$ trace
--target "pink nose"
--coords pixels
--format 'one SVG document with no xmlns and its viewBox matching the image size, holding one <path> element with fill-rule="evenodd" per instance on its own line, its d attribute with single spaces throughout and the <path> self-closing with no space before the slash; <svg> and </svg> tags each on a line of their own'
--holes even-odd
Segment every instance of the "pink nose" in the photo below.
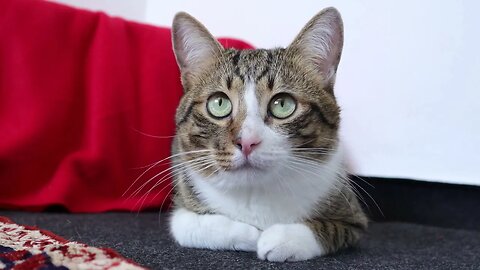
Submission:
<svg viewBox="0 0 480 270">
<path fill-rule="evenodd" d="M 236 146 L 240 149 L 245 156 L 248 156 L 261 142 L 261 140 L 259 138 L 255 137 L 252 137 L 248 138 L 241 138 L 236 140 L 235 142 Z"/>
</svg>

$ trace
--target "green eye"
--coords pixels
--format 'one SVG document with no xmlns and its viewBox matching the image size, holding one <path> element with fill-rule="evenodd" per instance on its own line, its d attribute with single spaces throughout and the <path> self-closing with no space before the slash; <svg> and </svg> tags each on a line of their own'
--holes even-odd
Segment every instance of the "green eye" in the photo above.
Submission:
<svg viewBox="0 0 480 270">
<path fill-rule="evenodd" d="M 231 113 L 232 109 L 232 105 L 230 100 L 227 96 L 227 95 L 221 92 L 219 92 L 214 94 L 208 99 L 207 104 L 207 109 L 210 114 L 214 117 L 219 118 L 223 118 L 227 116 Z"/>
<path fill-rule="evenodd" d="M 288 94 L 282 93 L 284 94 L 279 94 L 273 97 L 271 101 L 270 100 L 269 109 L 271 114 L 275 117 L 281 119 L 287 118 L 293 114 L 296 108 L 296 102 L 293 98 L 293 97 Z"/>
</svg>

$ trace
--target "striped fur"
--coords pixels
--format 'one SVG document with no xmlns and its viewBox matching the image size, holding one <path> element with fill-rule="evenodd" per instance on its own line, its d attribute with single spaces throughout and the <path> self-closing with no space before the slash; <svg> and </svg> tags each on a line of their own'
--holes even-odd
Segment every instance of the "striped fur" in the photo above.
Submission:
<svg viewBox="0 0 480 270">
<path fill-rule="evenodd" d="M 187 210 L 201 218 L 211 216 L 231 219 L 238 228 L 245 228 L 236 223 L 251 225 L 260 232 L 257 250 L 259 258 L 279 261 L 308 259 L 315 256 L 327 254 L 355 244 L 367 226 L 367 220 L 348 181 L 341 161 L 332 161 L 338 156 L 340 144 L 338 137 L 341 113 L 333 92 L 336 70 L 340 59 L 343 42 L 343 32 L 341 18 L 336 9 L 328 8 L 313 17 L 288 48 L 245 50 L 223 49 L 200 23 L 186 13 L 179 13 L 173 22 L 173 44 L 182 75 L 184 95 L 177 110 L 176 118 L 177 128 L 172 150 L 173 154 L 181 154 L 174 158 L 173 164 L 176 168 L 174 201 L 176 209 Z M 232 194 L 239 197 L 238 208 L 245 203 L 249 209 L 239 209 L 238 213 L 258 212 L 267 215 L 270 207 L 273 213 L 282 199 L 289 200 L 288 195 L 274 197 L 270 205 L 262 199 L 262 192 L 283 192 L 274 182 L 262 183 L 263 177 L 271 179 L 275 169 L 290 176 L 286 163 L 247 172 L 236 179 L 235 160 L 238 150 L 235 144 L 247 116 L 245 93 L 248 84 L 253 84 L 259 111 L 258 115 L 263 129 L 273 134 L 271 139 L 281 142 L 279 158 L 297 153 L 307 164 L 318 164 L 318 169 L 311 169 L 317 174 L 329 179 L 318 179 L 312 174 L 308 180 L 318 186 L 324 185 L 307 205 L 306 209 L 293 212 L 301 214 L 281 218 L 277 214 L 265 220 L 258 216 L 246 217 L 239 216 L 209 199 L 207 190 L 222 190 L 219 195 Z M 293 223 L 307 227 L 284 227 L 294 230 L 308 230 L 302 236 L 308 237 L 310 229 L 320 249 L 313 247 L 315 253 L 293 248 L 287 250 L 275 249 L 270 250 L 261 244 L 268 240 L 267 231 L 279 224 L 287 225 Z M 296 99 L 297 107 L 293 115 L 285 119 L 277 119 L 269 113 L 268 106 L 271 98 L 279 93 L 288 93 Z M 225 92 L 233 104 L 233 110 L 229 118 L 217 119 L 208 115 L 206 103 L 208 98 L 217 91 Z M 204 244 L 195 245 L 182 240 L 182 232 L 174 216 L 172 220 L 172 232 L 179 243 L 188 246 L 221 249 L 239 249 L 237 245 L 223 246 Z M 239 201 L 249 196 L 255 194 L 258 204 Z M 297 193 L 291 196 L 300 198 L 310 191 L 293 189 Z M 289 179 L 288 185 L 296 185 L 296 179 Z M 289 149 L 300 148 L 299 153 Z M 270 163 L 275 164 L 274 158 Z M 318 151 L 309 149 L 323 149 Z"/>
</svg>

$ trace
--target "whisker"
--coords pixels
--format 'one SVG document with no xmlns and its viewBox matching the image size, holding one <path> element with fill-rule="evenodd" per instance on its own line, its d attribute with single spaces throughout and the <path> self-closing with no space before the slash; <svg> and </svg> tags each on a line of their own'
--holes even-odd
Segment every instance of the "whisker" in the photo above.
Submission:
<svg viewBox="0 0 480 270">
<path fill-rule="evenodd" d="M 311 150 L 320 151 L 330 151 L 335 150 L 335 148 L 331 148 L 315 147 L 306 147 L 304 148 L 290 148 L 290 150 L 303 151 Z"/>
<path fill-rule="evenodd" d="M 302 143 L 298 145 L 294 145 L 295 147 L 299 147 L 307 144 L 312 142 L 316 140 L 325 140 L 333 142 L 336 144 L 338 143 L 338 139 L 334 139 L 322 137 L 317 137 L 319 138 L 314 138 Z M 289 137 L 292 138 L 293 138 L 293 136 Z"/>
<path fill-rule="evenodd" d="M 308 162 L 310 164 L 318 167 L 319 166 L 326 165 L 326 163 L 327 162 L 316 159 L 315 159 L 311 157 L 298 155 L 294 154 L 290 155 L 298 161 L 304 162 Z"/>
<path fill-rule="evenodd" d="M 207 149 L 205 150 L 196 150 L 184 152 L 179 153 L 171 155 L 158 161 L 154 163 L 146 170 L 136 178 L 133 182 L 122 195 L 122 197 L 126 195 L 128 192 L 134 185 L 137 181 L 152 169 L 159 164 L 174 157 L 178 157 L 179 156 L 193 154 L 198 153 L 211 152 L 212 150 Z"/>
<path fill-rule="evenodd" d="M 171 194 L 175 189 L 176 187 L 179 183 L 179 182 L 175 184 L 174 185 L 169 191 L 168 191 L 161 204 L 160 208 L 160 212 L 162 211 L 164 203 L 165 203 L 168 198 L 170 198 Z M 159 217 L 159 222 L 161 222 L 160 218 Z"/>
<path fill-rule="evenodd" d="M 353 192 L 356 196 L 367 208 L 368 209 L 370 209 L 369 205 L 367 204 L 365 199 L 362 195 L 354 185 L 352 185 L 351 180 L 346 176 L 342 174 L 337 175 L 341 178 L 343 184 L 348 186 Z"/>
<path fill-rule="evenodd" d="M 373 201 L 375 205 L 382 215 L 384 217 L 385 217 L 383 212 L 374 198 L 361 186 L 357 183 L 353 182 L 355 181 L 351 181 L 349 182 L 355 185 L 359 188 Z M 367 206 L 368 208 L 368 204 L 366 204 Z"/>
<path fill-rule="evenodd" d="M 350 202 L 346 196 L 341 190 L 340 188 L 335 185 L 333 185 L 333 186 L 345 200 L 351 212 L 352 211 L 353 213 L 353 208 Z M 308 173 L 316 177 L 317 177 L 321 176 L 317 174 L 313 171 L 307 170 L 299 166 L 295 166 L 295 164 L 290 164 L 294 167 L 292 168 L 296 168 L 296 171 L 302 173 L 298 170 L 300 169 L 303 171 Z M 336 177 L 339 175 L 336 173 L 334 173 L 334 176 Z M 304 165 L 306 164 L 302 164 L 300 165 Z M 305 176 L 304 173 L 303 175 Z M 290 161 L 292 161 L 291 159 Z"/>
<path fill-rule="evenodd" d="M 132 127 L 132 131 L 133 130 L 138 133 L 144 136 L 153 138 L 164 139 L 173 138 L 177 135 L 160 136 L 149 134 L 141 131 L 137 129 Z"/>
<path fill-rule="evenodd" d="M 163 183 L 163 182 L 178 175 L 182 172 L 182 170 L 188 167 L 195 170 L 209 164 L 214 164 L 210 157 L 204 157 L 203 159 L 199 159 L 193 160 L 196 162 L 185 162 L 181 164 L 185 166 L 181 166 L 176 168 L 172 167 L 170 171 L 161 178 L 140 198 L 141 199 L 147 196 L 150 192 Z"/>
<path fill-rule="evenodd" d="M 148 195 L 153 189 L 160 185 L 164 182 L 171 179 L 173 183 L 174 182 L 177 181 L 168 193 L 162 202 L 161 208 L 159 209 L 162 209 L 164 203 L 169 195 L 173 190 L 179 183 L 179 182 L 181 182 L 176 180 L 176 178 L 182 171 L 187 165 L 186 163 L 185 166 L 182 166 L 174 169 L 170 171 L 159 180 L 157 182 L 152 188 L 139 198 L 137 202 L 134 206 L 134 209 L 137 208 L 137 214 L 139 214 Z M 170 185 L 167 185 L 161 189 L 155 196 L 155 197 L 150 200 L 151 201 L 162 192 L 165 188 L 170 187 Z M 197 160 L 198 162 L 199 167 L 203 165 L 200 160 Z M 140 206 L 137 205 L 141 202 Z"/>
<path fill-rule="evenodd" d="M 163 206 L 165 202 L 169 197 L 171 194 L 180 183 L 180 181 L 176 182 L 178 183 L 175 183 L 173 187 L 169 190 L 164 198 L 160 207 L 160 212 L 163 208 Z M 159 221 L 161 224 L 161 215 L 159 215 Z M 155 195 L 155 197 L 158 196 L 158 195 L 161 191 Z M 179 173 L 181 173 L 185 172 L 183 171 L 181 172 Z M 174 179 L 173 177 L 172 179 Z"/>
<path fill-rule="evenodd" d="M 214 170 L 211 174 L 210 174 L 205 178 L 209 178 L 216 173 L 222 169 L 219 167 L 218 168 Z"/>
<path fill-rule="evenodd" d="M 349 185 L 359 198 L 360 199 L 362 200 L 364 204 L 368 207 L 368 205 L 360 194 L 355 187 L 356 186 L 362 190 L 373 202 L 382 215 L 384 215 L 383 212 L 374 198 L 361 186 L 347 177 L 339 174 L 327 166 L 322 166 L 322 168 L 326 170 L 337 174 L 343 181 L 344 179 L 344 183 Z M 307 159 L 303 157 L 298 157 L 296 158 L 302 159 L 306 163 L 303 165 L 308 165 L 310 166 L 315 165 L 312 161 Z M 301 161 L 296 161 L 299 162 L 301 165 Z"/>
<path fill-rule="evenodd" d="M 208 149 L 205 149 L 201 150 L 194 150 L 185 152 L 181 152 L 176 154 L 171 155 L 162 159 L 163 160 L 158 161 L 142 166 L 130 168 L 131 169 L 143 169 L 160 163 L 168 160 L 169 159 L 180 156 L 185 155 L 193 154 L 197 153 L 208 152 L 213 152 L 213 150 Z"/>
<path fill-rule="evenodd" d="M 216 164 L 214 162 L 210 162 L 210 165 L 207 161 L 206 163 L 196 164 L 195 167 L 190 167 L 196 170 L 199 168 L 204 167 L 201 169 L 196 172 L 200 172 L 205 170 L 214 165 Z M 163 182 L 167 180 L 168 180 L 168 178 L 166 179 L 161 179 L 145 194 L 140 198 L 142 201 L 140 208 L 142 207 L 148 195 L 152 190 L 158 186 Z M 167 185 L 154 195 L 150 200 L 150 202 L 154 200 L 168 185 Z M 183 171 L 180 171 L 186 167 L 182 168 L 181 168 L 171 177 L 172 179 L 177 176 Z M 204 168 L 205 165 L 209 165 L 205 167 Z M 175 187 L 178 183 L 177 184 L 173 186 Z M 143 197 L 143 201 L 142 199 Z"/>
<path fill-rule="evenodd" d="M 370 183 L 369 182 L 358 175 L 355 175 L 355 177 L 362 181 L 364 183 L 368 185 L 369 187 L 374 188 L 376 187 Z"/>
<path fill-rule="evenodd" d="M 149 134 L 141 131 L 133 127 L 131 127 L 131 129 L 140 134 L 144 136 L 153 138 L 162 139 L 166 139 L 173 138 L 179 135 L 188 135 L 188 133 L 182 133 L 184 134 L 178 133 L 177 133 L 174 135 L 165 135 L 165 136 Z"/>
<path fill-rule="evenodd" d="M 307 144 L 316 140 L 318 139 L 316 138 L 312 138 L 314 139 L 311 139 L 298 145 L 295 146 L 298 147 L 299 147 Z"/>
<path fill-rule="evenodd" d="M 158 173 L 145 182 L 130 195 L 129 196 L 128 198 L 135 196 L 149 183 L 154 179 L 162 174 L 167 171 L 186 164 L 195 162 L 196 161 L 205 160 L 203 159 L 208 159 L 208 156 L 201 156 L 201 157 L 191 160 L 182 162 L 173 166 L 169 166 L 169 167 L 163 170 L 159 173 Z"/>
</svg>

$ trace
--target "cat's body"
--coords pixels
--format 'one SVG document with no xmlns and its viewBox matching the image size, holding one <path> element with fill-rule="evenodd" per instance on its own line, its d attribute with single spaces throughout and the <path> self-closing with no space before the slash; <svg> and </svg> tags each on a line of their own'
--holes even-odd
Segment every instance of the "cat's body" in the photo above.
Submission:
<svg viewBox="0 0 480 270">
<path fill-rule="evenodd" d="M 173 145 L 175 176 L 175 205 L 170 226 L 174 238 L 183 246 L 202 248 L 256 251 L 259 258 L 273 261 L 302 260 L 329 253 L 354 244 L 368 222 L 346 178 L 341 147 L 338 139 L 339 111 L 333 92 L 335 73 L 340 58 L 343 35 L 340 16 L 335 9 L 326 9 L 312 19 L 288 48 L 284 49 L 240 51 L 222 48 L 201 24 L 185 13 L 177 14 L 172 30 L 175 52 L 182 74 L 182 81 L 185 92 L 176 114 L 177 132 Z"/>
</svg>

